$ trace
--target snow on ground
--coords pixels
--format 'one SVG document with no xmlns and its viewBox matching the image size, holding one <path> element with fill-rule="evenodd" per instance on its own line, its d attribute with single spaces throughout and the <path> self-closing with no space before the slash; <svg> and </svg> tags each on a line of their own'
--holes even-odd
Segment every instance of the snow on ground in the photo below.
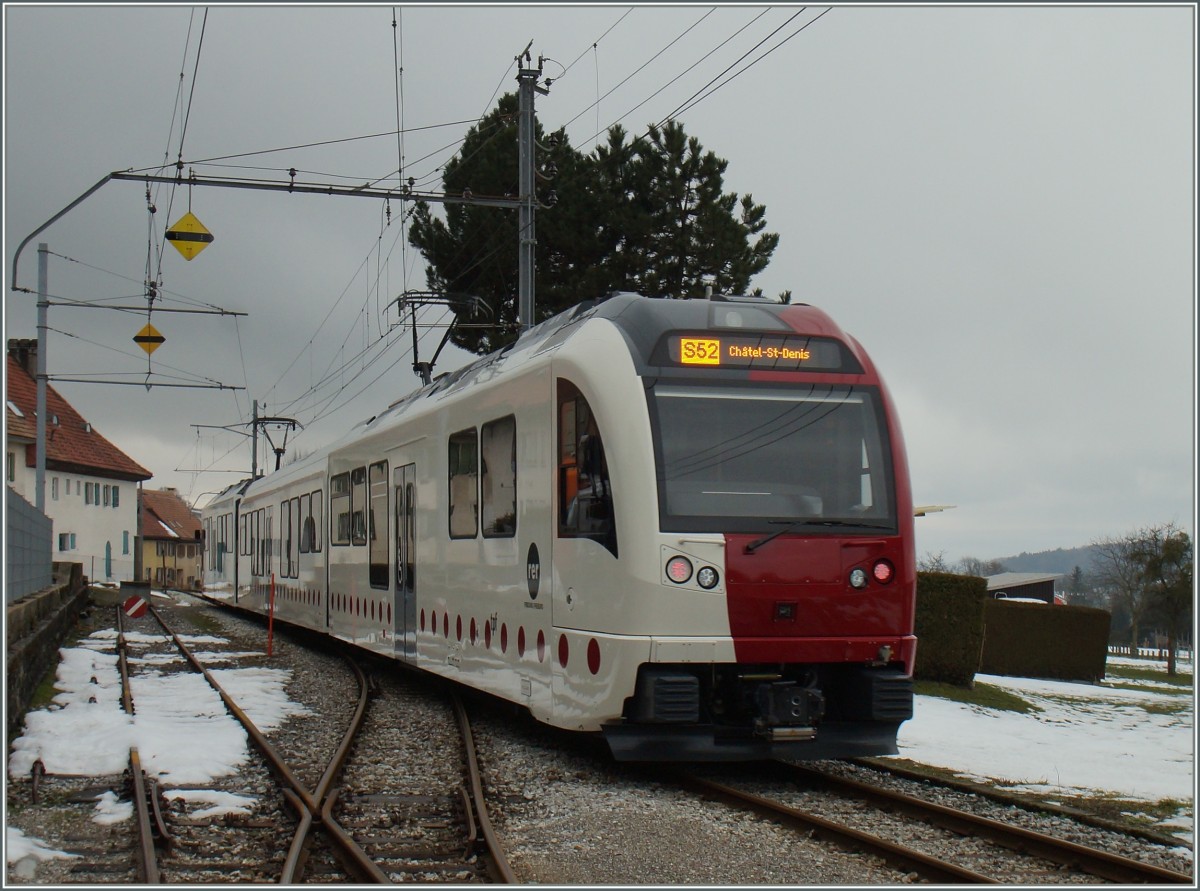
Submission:
<svg viewBox="0 0 1200 891">
<path fill-rule="evenodd" d="M 1119 679 L 1098 685 L 980 675 L 976 680 L 1012 691 L 1041 709 L 1028 715 L 995 710 L 918 695 L 913 719 L 902 725 L 899 740 L 901 757 L 982 779 L 1001 781 L 1044 794 L 1073 795 L 1095 793 L 1147 802 L 1170 798 L 1184 803 L 1175 823 L 1191 835 L 1195 795 L 1193 690 L 1156 683 L 1137 683 L 1137 689 L 1115 689 L 1112 683 L 1133 684 Z M 93 775 L 120 774 L 126 766 L 130 746 L 137 746 L 145 770 L 166 786 L 163 793 L 205 806 L 204 816 L 246 811 L 254 802 L 202 789 L 211 779 L 234 773 L 249 756 L 245 731 L 229 716 L 217 695 L 199 675 L 145 672 L 133 680 L 138 713 L 131 717 L 121 710 L 117 658 L 111 651 L 114 632 L 98 632 L 78 646 L 62 649 L 53 705 L 27 714 L 23 733 L 13 744 L 8 763 L 10 777 L 27 776 L 38 758 L 50 773 Z M 269 730 L 306 709 L 286 696 L 287 673 L 267 667 L 211 669 L 218 681 L 263 730 Z M 64 856 L 8 827 L 5 844 L 9 864 L 26 857 Z M 212 647 L 205 664 L 229 664 L 245 654 L 219 649 L 226 641 L 209 635 L 184 639 Z M 102 823 L 125 818 L 119 802 L 101 799 L 95 819 Z M 127 634 L 132 651 L 161 637 Z M 1110 657 L 1110 664 L 1130 663 L 1147 667 L 1155 664 Z"/>
<path fill-rule="evenodd" d="M 928 696 L 917 696 L 914 718 L 901 726 L 899 737 L 900 758 L 948 769 L 965 776 L 1043 795 L 1076 796 L 1094 794 L 1152 802 L 1170 799 L 1183 803 L 1172 824 L 1191 833 L 1194 827 L 1195 775 L 1194 691 L 1189 687 L 1177 687 L 1159 682 L 1138 682 L 1110 676 L 1102 685 L 976 674 L 976 682 L 996 686 L 1019 696 L 1038 709 L 1024 715 Z M 1165 670 L 1165 664 L 1110 657 L 1109 665 L 1128 664 Z M 1113 684 L 1132 685 L 1139 689 L 1117 689 Z"/>
<path fill-rule="evenodd" d="M 1158 705 L 1164 694 L 1135 694 L 1098 688 L 1094 696 L 1082 695 L 1070 685 L 979 675 L 975 680 L 1011 690 L 1042 710 L 1027 714 L 996 710 L 932 697 L 918 697 L 914 718 L 902 725 L 899 743 L 903 758 L 1042 791 L 1052 788 L 1083 795 L 1090 789 L 1124 797 L 1154 801 L 1166 798 L 1185 800 L 1192 799 L 1193 719 L 1190 696 L 1177 694 L 1182 712 L 1162 714 L 1147 711 L 1145 705 Z"/>
<path fill-rule="evenodd" d="M 37 863 L 45 860 L 62 858 L 64 859 L 75 858 L 81 855 L 67 853 L 49 848 L 41 840 L 26 836 L 22 830 L 12 827 L 6 827 L 4 848 L 8 865 L 18 864 L 13 874 L 17 877 L 28 880 L 34 876 Z"/>
<path fill-rule="evenodd" d="M 98 631 L 74 647 L 61 649 L 56 679 L 57 692 L 50 707 L 27 713 L 23 734 L 14 741 L 8 761 L 9 776 L 28 776 L 35 761 L 40 759 L 48 773 L 87 775 L 118 775 L 127 767 L 130 747 L 137 747 L 144 770 L 164 786 L 164 795 L 198 805 L 196 817 L 251 812 L 255 799 L 199 788 L 216 778 L 231 775 L 249 758 L 247 734 L 199 674 L 163 674 L 154 667 L 166 661 L 136 653 L 148 644 L 162 642 L 163 636 L 129 633 L 130 661 L 150 668 L 130 680 L 138 714 L 129 717 L 121 707 L 119 670 L 113 649 L 116 631 Z M 210 672 L 264 732 L 277 728 L 290 716 L 308 714 L 307 708 L 287 698 L 288 671 L 252 666 L 248 668 L 210 668 Z M 13 827 L 6 827 L 6 862 L 17 865 L 18 874 L 30 871 L 37 860 L 71 856 L 51 849 Z M 235 663 L 238 658 L 262 655 L 216 649 L 227 641 L 211 635 L 183 635 L 184 642 L 214 647 L 199 658 L 207 666 Z M 94 821 L 104 824 L 130 819 L 133 806 L 109 791 L 97 799 Z"/>
</svg>

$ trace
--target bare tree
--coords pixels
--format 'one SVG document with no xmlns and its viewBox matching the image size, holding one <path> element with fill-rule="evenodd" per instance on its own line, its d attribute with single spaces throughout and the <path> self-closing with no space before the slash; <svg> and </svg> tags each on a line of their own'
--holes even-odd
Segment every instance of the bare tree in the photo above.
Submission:
<svg viewBox="0 0 1200 891">
<path fill-rule="evenodd" d="M 1188 535 L 1172 523 L 1139 530 L 1135 557 L 1140 565 L 1143 579 L 1148 589 L 1150 604 L 1167 625 L 1168 635 L 1167 673 L 1173 676 L 1176 672 L 1175 659 L 1179 633 L 1188 623 L 1194 606 L 1193 571 L 1193 545 Z"/>
<path fill-rule="evenodd" d="M 1141 555 L 1145 552 L 1144 529 L 1116 538 L 1106 538 L 1093 541 L 1092 546 L 1096 552 L 1094 573 L 1097 584 L 1107 590 L 1111 611 L 1123 609 L 1128 613 L 1130 622 L 1130 642 L 1136 654 L 1139 643 L 1139 627 L 1151 604 L 1151 590 L 1145 574 L 1145 565 Z"/>
<path fill-rule="evenodd" d="M 974 557 L 964 557 L 957 565 L 958 571 L 964 575 L 981 577 L 985 574 L 984 569 L 984 561 Z"/>
<path fill-rule="evenodd" d="M 986 561 L 973 557 L 964 557 L 957 565 L 957 569 L 961 574 L 973 576 L 986 577 L 1000 574 L 1008 571 L 1006 566 L 1000 561 L 995 559 Z"/>
<path fill-rule="evenodd" d="M 935 554 L 927 551 L 923 557 L 918 560 L 918 570 L 925 572 L 940 572 L 945 573 L 951 571 L 944 557 L 944 552 L 939 552 Z"/>
</svg>

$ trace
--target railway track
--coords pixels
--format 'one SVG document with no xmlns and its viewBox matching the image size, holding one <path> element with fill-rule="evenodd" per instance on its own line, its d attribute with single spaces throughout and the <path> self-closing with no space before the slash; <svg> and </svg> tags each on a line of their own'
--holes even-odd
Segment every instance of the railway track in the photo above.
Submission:
<svg viewBox="0 0 1200 891">
<path fill-rule="evenodd" d="M 128 637 L 118 608 L 116 636 L 87 640 L 98 665 L 120 665 L 120 692 L 107 682 L 92 696 L 114 704 L 118 697 L 132 724 L 174 720 L 163 699 L 186 701 L 185 714 L 227 723 L 233 715 L 250 741 L 250 756 L 231 773 L 204 781 L 157 784 L 135 748 L 123 777 L 47 775 L 37 762 L 22 806 L 37 812 L 37 824 L 79 827 L 49 834 L 50 848 L 65 852 L 49 872 L 57 881 L 90 885 L 453 882 L 515 881 L 488 819 L 470 725 L 461 704 L 414 687 L 406 690 L 392 668 L 373 681 L 353 662 L 302 646 L 286 637 L 276 638 L 276 656 L 269 661 L 261 654 L 259 633 L 241 619 L 194 610 L 151 610 L 144 618 L 127 620 L 132 629 Z M 293 717 L 282 721 L 258 695 L 267 671 L 294 679 L 308 701 L 302 706 L 292 701 Z M 130 814 L 101 829 L 89 815 L 93 802 L 106 796 Z M 230 637 L 180 632 L 170 626 L 191 620 L 206 630 L 220 625 Z M 189 641 L 220 643 L 215 652 L 195 654 Z M 427 765 L 435 758 L 445 771 L 431 771 Z M 414 755 L 427 750 L 423 768 Z M 406 745 L 412 757 L 399 757 Z"/>
<path fill-rule="evenodd" d="M 676 774 L 680 783 L 696 792 L 750 810 L 848 850 L 878 857 L 894 868 L 925 881 L 956 884 L 1106 882 L 1125 884 L 1194 884 L 1191 876 L 929 801 L 911 795 L 819 771 L 806 766 L 782 762 L 771 766 L 773 781 L 726 781 L 682 771 Z M 944 850 L 971 845 L 971 863 L 990 863 L 988 870 L 960 865 L 961 861 L 929 849 Z M 956 844 L 929 845 L 932 833 L 947 834 Z M 840 816 L 829 817 L 832 799 L 838 800 Z M 995 846 L 996 853 L 980 853 L 980 844 Z M 814 812 L 813 795 L 821 796 L 820 814 Z M 779 789 L 779 778 L 788 781 L 788 788 Z"/>
<path fill-rule="evenodd" d="M 137 874 L 144 884 L 159 884 L 161 876 L 158 864 L 158 849 L 170 845 L 172 839 L 163 817 L 162 801 L 155 781 L 147 777 L 142 767 L 139 749 L 131 747 L 129 753 L 129 765 L 126 772 L 128 796 L 133 804 Z M 121 678 L 122 706 L 127 715 L 134 714 L 128 659 L 128 649 L 124 631 L 124 614 L 118 609 L 116 613 L 118 631 L 117 644 L 119 673 Z"/>
<path fill-rule="evenodd" d="M 36 782 L 14 782 L 8 801 L 33 795 L 60 808 L 18 825 L 77 857 L 38 869 L 37 882 L 92 885 L 133 884 L 146 880 L 136 852 L 140 837 L 153 838 L 162 884 L 363 883 L 382 879 L 351 870 L 326 829 L 339 826 L 388 882 L 467 883 L 511 880 L 512 872 L 488 861 L 483 824 L 463 790 L 484 784 L 469 778 L 454 709 L 436 686 L 387 665 L 369 669 L 365 686 L 344 658 L 302 646 L 303 637 L 277 636 L 275 658 L 261 656 L 262 627 L 221 611 L 164 609 L 169 624 L 193 623 L 187 641 L 221 641 L 196 657 L 235 699 L 254 707 L 251 694 L 261 671 L 289 672 L 288 697 L 301 700 L 311 713 L 262 724 L 264 735 L 307 796 L 291 786 L 287 793 L 255 747 L 235 775 L 200 784 L 211 798 L 235 794 L 251 802 L 245 813 L 207 813 L 201 799 L 182 797 L 178 781 L 145 791 L 149 816 L 156 795 L 165 827 L 132 832 L 133 820 L 43 835 L 68 810 L 87 812 L 98 793 L 114 793 L 133 808 L 132 772 L 96 777 L 40 776 Z M 1176 872 L 1149 879 L 1091 874 L 941 826 L 937 819 L 902 816 L 896 804 L 877 806 L 820 778 L 781 778 L 782 765 L 765 768 L 705 766 L 709 780 L 847 826 L 852 832 L 810 821 L 798 839 L 775 809 L 755 808 L 766 820 L 724 806 L 723 790 L 693 786 L 686 792 L 663 772 L 626 771 L 596 749 L 513 717 L 507 710 L 476 708 L 488 769 L 487 786 L 499 804 L 505 843 L 512 845 L 521 880 L 542 883 L 783 883 L 884 884 L 919 881 L 959 884 L 1001 881 L 1007 884 L 1191 882 Z M 110 660 L 125 652 L 135 673 L 189 675 L 189 707 L 208 683 L 180 657 L 174 640 L 150 616 L 133 622 L 133 644 L 93 642 Z M 160 705 L 144 695 L 161 686 L 134 675 L 132 690 L 140 721 Z M 1176 866 L 1179 859 L 1114 837 L 1112 849 Z M 895 853 L 864 855 L 879 834 L 895 845 Z M 1020 814 L 1021 821 L 1040 830 L 1058 822 L 1043 815 Z M 854 766 L 817 763 L 817 767 L 858 777 L 869 772 Z M 960 805 L 961 796 L 930 789 L 925 796 Z M 325 781 L 338 749 L 346 750 L 336 778 Z M 347 733 L 365 696 L 359 730 L 348 743 Z M 960 806 L 995 815 L 998 807 L 970 801 Z M 1090 832 L 1087 843 L 1106 847 L 1105 833 Z M 224 722 L 228 707 L 208 692 Z M 251 675 L 239 688 L 235 675 Z"/>
<path fill-rule="evenodd" d="M 248 715 L 155 613 L 193 668 L 202 673 L 243 727 L 278 781 L 295 826 L 273 881 L 284 884 L 357 882 L 386 884 L 395 881 L 513 881 L 512 874 L 488 821 L 469 724 L 461 704 L 455 701 L 466 778 L 447 795 L 443 786 L 418 795 L 396 788 L 406 776 L 403 763 L 395 763 L 394 742 L 386 730 L 399 726 L 428 746 L 427 725 L 414 723 L 412 714 L 394 708 L 376 689 L 373 697 L 365 674 L 357 664 L 349 662 L 359 688 L 356 703 L 345 730 L 325 762 L 318 778 L 312 781 L 320 752 L 329 750 L 329 720 L 321 720 L 326 739 L 315 746 L 309 736 L 294 736 L 277 745 L 258 729 Z M 377 773 L 370 776 L 374 786 L 361 785 L 362 765 L 396 765 L 390 777 L 382 783 Z M 283 820 L 272 818 L 255 822 L 255 828 L 285 824 Z M 236 863 L 239 873 L 252 869 L 263 860 Z M 384 708 L 368 707 L 369 700 L 382 701 Z M 276 863 L 271 857 L 268 871 L 276 873 Z"/>
<path fill-rule="evenodd" d="M 1024 812 L 1050 814 L 1073 822 L 1132 837 L 1166 847 L 1177 847 L 1182 843 L 1180 839 L 1153 828 L 1123 823 L 1076 808 L 1053 804 L 1001 788 L 971 781 L 960 777 L 949 777 L 933 771 L 897 763 L 886 758 L 859 758 L 841 763 L 848 768 L 864 772 L 873 780 L 881 776 L 893 777 L 898 781 L 923 787 L 947 789 L 994 802 L 1004 807 L 1017 808 Z"/>
<path fill-rule="evenodd" d="M 488 818 L 470 724 L 458 697 L 429 696 L 389 672 L 375 679 L 370 712 L 364 725 L 362 741 L 350 750 L 340 785 L 325 796 L 321 821 L 341 828 L 374 863 L 384 881 L 459 884 L 516 881 Z M 335 852 L 321 840 L 314 841 L 306 869 L 310 882 L 339 881 Z"/>
</svg>

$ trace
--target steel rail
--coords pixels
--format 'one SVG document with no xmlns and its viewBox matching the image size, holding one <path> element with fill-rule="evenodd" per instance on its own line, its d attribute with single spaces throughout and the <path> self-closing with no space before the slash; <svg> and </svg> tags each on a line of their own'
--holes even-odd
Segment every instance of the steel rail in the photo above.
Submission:
<svg viewBox="0 0 1200 891">
<path fill-rule="evenodd" d="M 1191 876 L 1069 841 L 1040 834 L 1024 828 L 848 778 L 830 775 L 799 764 L 779 763 L 806 783 L 819 785 L 832 791 L 846 792 L 881 806 L 898 809 L 912 816 L 961 835 L 977 836 L 1021 853 L 1045 859 L 1116 883 L 1193 884 Z"/>
<path fill-rule="evenodd" d="M 275 772 L 286 784 L 283 794 L 298 812 L 299 824 L 289 849 L 280 883 L 291 883 L 302 867 L 305 858 L 306 842 L 312 826 L 319 823 L 341 855 L 347 859 L 349 868 L 362 879 L 387 885 L 391 881 L 374 862 L 334 820 L 331 812 L 337 790 L 330 794 L 328 790 L 340 769 L 363 720 L 368 692 L 365 676 L 359 667 L 351 662 L 360 686 L 359 702 L 349 727 L 318 786 L 319 795 L 315 795 L 304 787 L 281 756 L 246 714 L 191 652 L 175 632 L 170 629 L 154 607 L 150 606 L 151 612 L 193 668 L 202 674 L 237 720 L 241 723 Z"/>
<path fill-rule="evenodd" d="M 334 789 L 323 801 L 321 813 L 321 824 L 338 850 L 348 861 L 349 869 L 359 874 L 360 880 L 369 881 L 378 884 L 391 884 L 391 880 L 359 845 L 347 831 L 341 827 L 333 816 L 332 811 L 340 790 Z"/>
<path fill-rule="evenodd" d="M 386 884 L 392 881 L 349 834 L 338 823 L 331 812 L 340 791 L 333 785 L 364 718 L 369 689 L 365 676 L 357 664 L 348 659 L 359 680 L 360 694 L 358 706 L 339 747 L 318 784 L 315 794 L 307 791 L 298 781 L 282 759 L 244 713 L 151 606 L 152 613 L 192 666 L 203 675 L 229 709 L 242 724 L 273 767 L 290 788 L 284 790 L 285 797 L 297 813 L 302 825 L 317 826 L 325 832 L 350 871 L 357 873 L 359 880 Z M 452 701 L 459 724 L 466 757 L 468 781 L 459 787 L 468 824 L 467 850 L 473 850 L 479 839 L 483 840 L 492 877 L 504 883 L 517 884 L 516 879 L 493 828 L 487 811 L 473 735 L 465 708 L 457 695 L 452 693 Z M 299 827 L 286 857 L 283 884 L 292 881 L 302 870 L 308 847 Z"/>
<path fill-rule="evenodd" d="M 153 824 L 152 828 L 156 833 L 156 841 L 163 845 L 170 845 L 173 840 L 160 806 L 161 797 L 158 786 L 158 782 L 152 778 L 147 778 L 146 782 L 148 798 Z"/>
<path fill-rule="evenodd" d="M 139 871 L 145 884 L 156 885 L 161 883 L 161 875 L 158 864 L 146 794 L 146 788 L 137 747 L 130 747 L 129 766 L 139 839 L 138 849 L 139 855 Z"/>
<path fill-rule="evenodd" d="M 289 788 L 282 788 L 282 793 L 287 801 L 297 813 L 298 825 L 283 865 L 279 884 L 295 884 L 297 876 L 302 874 L 307 859 L 308 841 L 314 818 L 311 812 L 294 792 Z"/>
<path fill-rule="evenodd" d="M 456 692 L 451 691 L 452 702 L 458 721 L 465 750 L 468 775 L 468 791 L 474 803 L 475 816 L 486 847 L 490 863 L 501 882 L 515 885 L 518 881 L 511 869 L 503 849 L 493 829 L 488 813 L 482 787 L 482 781 L 469 718 L 461 699 Z"/>
<path fill-rule="evenodd" d="M 229 695 L 201 662 L 195 657 L 177 634 L 169 627 L 155 608 L 150 604 L 150 611 L 192 667 L 202 675 L 219 696 L 224 704 L 243 726 L 272 768 L 296 794 L 312 814 L 320 812 L 311 792 L 296 777 L 290 768 L 241 707 Z"/>
<path fill-rule="evenodd" d="M 347 661 L 353 670 L 359 684 L 360 694 L 355 712 L 337 750 L 331 759 L 316 789 L 315 798 L 321 803 L 320 818 L 321 825 L 353 871 L 357 872 L 361 880 L 384 884 L 390 883 L 390 879 L 333 816 L 332 809 L 340 791 L 332 786 L 343 767 L 345 760 L 365 718 L 369 689 L 366 676 L 359 665 L 347 657 Z"/>
<path fill-rule="evenodd" d="M 1000 884 L 995 879 L 938 859 L 923 853 L 815 815 L 711 780 L 684 773 L 673 773 L 679 783 L 737 806 L 750 809 L 767 817 L 812 832 L 816 837 L 848 849 L 878 856 L 893 867 L 909 872 L 915 872 L 933 882 L 953 884 Z"/>
<path fill-rule="evenodd" d="M 161 883 L 161 875 L 158 865 L 144 776 L 137 746 L 129 748 L 129 769 L 132 796 L 136 815 L 138 869 L 143 883 L 155 885 Z M 132 720 L 134 712 L 126 650 L 126 644 L 122 610 L 118 606 L 116 610 L 118 633 L 117 640 L 118 660 L 122 690 L 122 706 Z"/>
<path fill-rule="evenodd" d="M 1086 825 L 1133 837 L 1166 847 L 1187 846 L 1181 839 L 1151 828 L 1124 823 L 1074 808 L 1053 804 L 959 776 L 948 776 L 943 773 L 896 763 L 885 757 L 862 757 L 849 759 L 848 764 L 854 764 L 875 772 L 921 783 L 931 783 L 993 801 L 1007 807 L 1016 807 L 1026 811 L 1046 813 L 1067 818 Z"/>
</svg>

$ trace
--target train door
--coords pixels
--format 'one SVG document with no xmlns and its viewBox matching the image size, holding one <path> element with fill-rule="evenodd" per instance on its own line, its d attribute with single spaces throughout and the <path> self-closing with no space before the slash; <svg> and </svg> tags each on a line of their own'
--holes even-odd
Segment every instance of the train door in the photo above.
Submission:
<svg viewBox="0 0 1200 891">
<path fill-rule="evenodd" d="M 396 655 L 406 659 L 414 659 L 416 655 L 415 529 L 416 476 L 415 464 L 410 463 L 393 469 L 395 524 L 395 580 L 393 613 Z"/>
<path fill-rule="evenodd" d="M 618 552 L 618 539 L 610 474 L 599 424 L 582 392 L 569 381 L 557 379 L 557 530 L 554 563 L 558 583 L 552 593 L 553 622 L 556 627 L 582 628 L 595 627 L 604 621 L 612 607 L 611 599 L 602 593 L 612 581 Z"/>
</svg>

